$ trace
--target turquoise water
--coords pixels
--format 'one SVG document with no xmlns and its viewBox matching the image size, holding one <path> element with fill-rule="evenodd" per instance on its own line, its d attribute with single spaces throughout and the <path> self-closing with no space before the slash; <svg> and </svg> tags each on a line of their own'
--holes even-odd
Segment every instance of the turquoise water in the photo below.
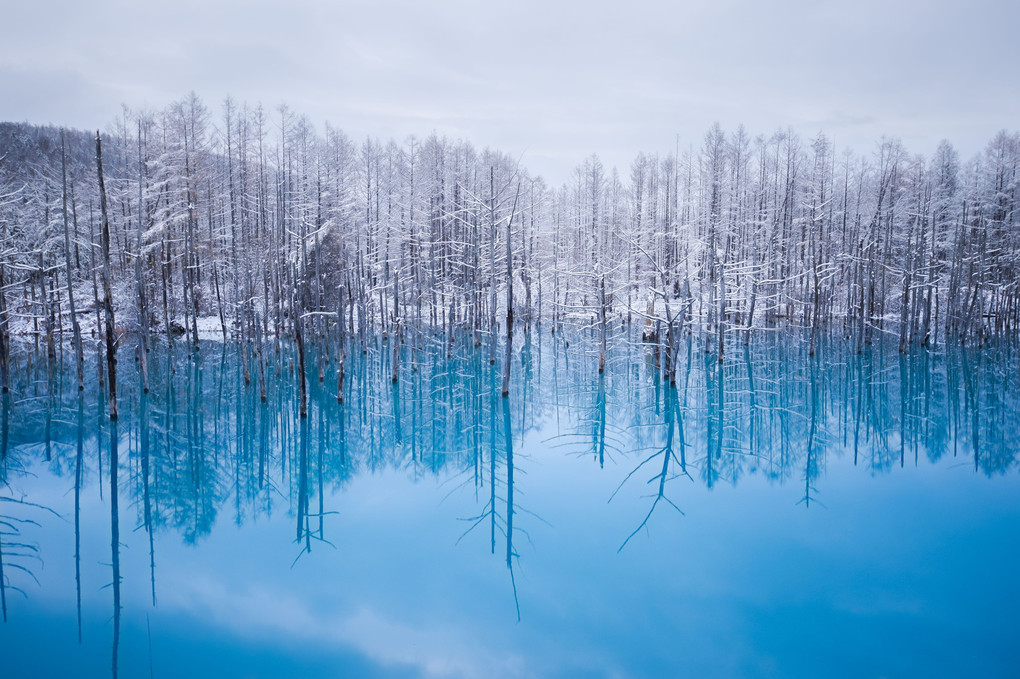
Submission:
<svg viewBox="0 0 1020 679">
<path fill-rule="evenodd" d="M 79 397 L 70 365 L 18 354 L 13 392 L 3 402 L 3 556 L 7 621 L 0 626 L 0 665 L 4 677 L 111 676 L 114 658 L 123 677 L 584 676 L 753 676 L 811 677 L 1017 676 L 1020 591 L 1015 575 L 1020 556 L 1020 360 L 1012 344 L 897 354 L 894 345 L 857 354 L 835 340 L 809 358 L 804 342 L 767 338 L 731 347 L 722 366 L 695 341 L 684 346 L 675 390 L 660 381 L 649 347 L 617 338 L 603 376 L 588 338 L 535 333 L 519 336 L 510 397 L 501 399 L 498 370 L 485 351 L 425 338 L 419 350 L 404 346 L 399 382 L 390 383 L 390 349 L 382 342 L 348 356 L 343 405 L 336 403 L 336 364 L 309 351 L 309 418 L 299 418 L 292 348 L 268 353 L 267 402 L 260 401 L 256 373 L 245 387 L 237 347 L 205 344 L 196 358 L 157 347 L 150 356 L 150 392 L 144 399 L 128 349 L 120 359 L 120 422 L 111 426 L 94 383 Z M 111 502 L 111 441 L 116 437 L 117 505 Z"/>
</svg>

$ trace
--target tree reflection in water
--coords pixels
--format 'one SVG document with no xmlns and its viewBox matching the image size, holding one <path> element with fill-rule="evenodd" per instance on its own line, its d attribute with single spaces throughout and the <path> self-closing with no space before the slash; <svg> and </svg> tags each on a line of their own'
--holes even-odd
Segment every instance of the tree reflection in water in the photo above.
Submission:
<svg viewBox="0 0 1020 679">
<path fill-rule="evenodd" d="M 800 503 L 810 508 L 823 496 L 825 467 L 837 458 L 877 475 L 950 457 L 967 458 L 976 473 L 992 477 L 1016 469 L 1020 447 L 1020 374 L 1015 346 L 991 343 L 980 349 L 955 345 L 900 354 L 892 347 L 866 346 L 860 354 L 851 343 L 820 338 L 813 357 L 806 342 L 766 337 L 727 355 L 722 364 L 689 337 L 679 342 L 674 375 L 664 377 L 648 345 L 615 341 L 599 374 L 596 338 L 567 330 L 551 336 L 523 330 L 509 396 L 501 396 L 498 367 L 486 360 L 470 335 L 458 338 L 398 335 L 342 353 L 344 379 L 326 355 L 316 359 L 325 379 L 308 379 L 308 417 L 301 418 L 294 346 L 265 353 L 265 400 L 260 385 L 245 382 L 242 355 L 255 362 L 259 353 L 229 347 L 195 352 L 155 345 L 149 363 L 151 389 L 147 395 L 124 360 L 120 420 L 110 422 L 94 365 L 84 392 L 77 392 L 73 364 L 43 360 L 31 353 L 14 353 L 12 393 L 3 395 L 0 525 L 0 602 L 6 617 L 12 605 L 7 593 L 26 590 L 32 579 L 31 529 L 44 519 L 13 490 L 31 465 L 44 464 L 73 490 L 75 579 L 80 640 L 82 575 L 80 532 L 82 498 L 109 484 L 113 610 L 113 661 L 116 674 L 121 612 L 120 499 L 136 514 L 135 525 L 147 533 L 151 601 L 157 605 L 157 564 L 154 534 L 174 531 L 190 544 L 202 539 L 223 514 L 239 525 L 282 509 L 294 514 L 295 560 L 319 543 L 329 546 L 329 496 L 342 492 L 361 475 L 396 469 L 415 479 L 455 479 L 448 493 L 473 494 L 478 504 L 461 536 L 488 529 L 488 550 L 506 560 L 518 618 L 521 614 L 515 571 L 529 524 L 543 520 L 521 504 L 527 469 L 537 455 L 588 458 L 604 473 L 611 465 L 624 470 L 608 501 L 629 493 L 647 497 L 648 505 L 619 538 L 620 551 L 642 530 L 649 530 L 656 510 L 666 505 L 683 516 L 684 484 L 735 485 L 752 475 L 776 484 L 801 484 Z M 531 433 L 544 444 L 524 445 Z"/>
</svg>

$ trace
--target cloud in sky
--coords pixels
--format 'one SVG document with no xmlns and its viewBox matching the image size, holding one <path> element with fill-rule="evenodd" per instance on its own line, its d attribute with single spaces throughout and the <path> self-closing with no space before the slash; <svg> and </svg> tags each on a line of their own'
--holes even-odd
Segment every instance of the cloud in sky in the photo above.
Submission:
<svg viewBox="0 0 1020 679">
<path fill-rule="evenodd" d="M 730 129 L 743 122 L 753 134 L 789 127 L 809 136 L 822 129 L 839 143 L 869 154 L 882 134 L 901 136 L 910 149 L 929 154 L 943 136 L 958 145 L 965 155 L 976 152 L 997 130 L 1020 120 L 1015 40 L 1020 31 L 1020 4 L 1001 0 L 970 2 L 820 2 L 811 0 L 688 2 L 468 2 L 292 2 L 286 7 L 266 0 L 156 3 L 98 0 L 88 3 L 46 0 L 7 7 L 0 50 L 0 119 L 101 128 L 117 115 L 121 107 L 160 107 L 194 90 L 214 108 L 227 95 L 271 108 L 284 102 L 319 125 L 327 121 L 354 136 L 402 137 L 434 131 L 524 156 L 524 164 L 558 182 L 568 179 L 572 167 L 593 151 L 624 170 L 637 151 L 668 151 L 677 142 L 696 145 L 714 120 Z"/>
</svg>

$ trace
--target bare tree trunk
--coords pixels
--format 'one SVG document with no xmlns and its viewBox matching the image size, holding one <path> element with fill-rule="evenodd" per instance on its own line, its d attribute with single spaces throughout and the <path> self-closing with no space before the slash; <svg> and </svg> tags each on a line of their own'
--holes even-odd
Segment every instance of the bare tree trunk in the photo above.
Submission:
<svg viewBox="0 0 1020 679">
<path fill-rule="evenodd" d="M 53 300 L 47 290 L 46 281 L 47 275 L 44 254 L 40 250 L 39 257 L 39 281 L 40 297 L 43 307 L 44 324 L 46 333 L 46 340 L 47 356 L 50 361 L 55 361 L 56 357 L 55 335 L 56 331 L 55 325 Z"/>
<path fill-rule="evenodd" d="M 96 260 L 96 238 L 95 233 L 93 207 L 90 200 L 89 234 L 90 238 L 89 259 L 93 296 L 93 305 L 96 315 L 93 336 L 98 332 L 100 336 L 97 345 L 97 374 L 99 386 L 105 388 L 106 381 L 104 368 L 103 339 L 102 305 L 100 300 L 98 284 Z"/>
<path fill-rule="evenodd" d="M 214 262 L 212 275 L 213 279 L 214 289 L 216 295 L 219 319 L 220 321 L 222 338 L 225 346 L 228 340 L 228 335 L 224 312 L 218 275 L 219 264 Z"/>
<path fill-rule="evenodd" d="M 5 288 L 6 284 L 5 275 L 5 267 L 0 263 L 0 383 L 2 383 L 2 392 L 5 394 L 9 392 L 10 386 L 9 343 L 9 330 L 8 326 L 9 320 L 7 305 Z"/>
<path fill-rule="evenodd" d="M 598 371 L 600 374 L 604 373 L 607 345 L 607 316 L 605 286 L 605 277 L 603 273 L 600 280 L 599 290 L 600 300 L 599 312 L 600 318 L 600 345 Z"/>
<path fill-rule="evenodd" d="M 346 345 L 344 295 L 345 284 L 342 280 L 338 290 L 338 369 L 336 398 L 338 403 L 343 403 L 343 386 L 345 374 Z"/>
<path fill-rule="evenodd" d="M 757 297 L 757 285 L 756 281 L 752 281 L 751 286 L 751 296 L 745 335 L 745 346 L 749 345 L 751 334 L 753 327 L 753 321 Z"/>
<path fill-rule="evenodd" d="M 391 384 L 398 384 L 399 372 L 400 346 L 400 334 L 401 328 L 399 319 L 392 324 L 391 341 L 392 349 L 391 372 Z"/>
<path fill-rule="evenodd" d="M 103 255 L 103 286 L 105 317 L 105 336 L 107 355 L 109 406 L 109 416 L 111 420 L 118 420 L 116 392 L 116 347 L 115 326 L 111 284 L 110 253 L 110 228 L 108 214 L 107 200 L 103 172 L 101 140 L 98 130 L 96 136 L 96 147 L 97 167 L 102 218 L 101 231 Z"/>
<path fill-rule="evenodd" d="M 508 397 L 511 365 L 512 341 L 514 315 L 513 310 L 513 281 L 511 239 L 512 222 L 516 212 L 516 208 L 520 190 L 520 183 L 519 181 L 512 210 L 507 222 L 506 237 L 507 292 L 506 307 L 506 342 L 502 386 L 502 396 Z"/>
<path fill-rule="evenodd" d="M 69 308 L 71 319 L 79 391 L 84 390 L 84 366 L 83 351 L 80 327 L 77 316 L 73 290 L 73 282 L 71 260 L 69 226 L 67 207 L 67 182 L 65 136 L 62 129 L 61 134 L 62 203 L 64 237 L 65 271 Z"/>
<path fill-rule="evenodd" d="M 393 319 L 391 337 L 392 350 L 391 371 L 391 384 L 397 384 L 399 376 L 399 371 L 401 320 L 398 314 L 398 277 L 397 272 L 394 272 L 393 282 L 394 298 Z"/>
<path fill-rule="evenodd" d="M 495 237 L 496 233 L 495 216 L 494 167 L 490 166 L 489 224 L 490 228 L 489 258 L 490 278 L 489 282 L 490 292 L 490 350 L 489 363 L 494 365 L 496 358 L 496 300 L 495 277 Z"/>
<path fill-rule="evenodd" d="M 719 261 L 719 288 L 718 311 L 718 362 L 723 364 L 724 354 L 725 311 L 726 303 L 726 291 L 724 269 L 724 261 Z"/>
<path fill-rule="evenodd" d="M 144 393 L 148 393 L 149 387 L 147 360 L 147 354 L 149 349 L 148 334 L 148 308 L 142 271 L 143 231 L 143 219 L 145 214 L 143 192 L 143 181 L 144 173 L 142 151 L 141 121 L 139 118 L 138 127 L 138 193 L 135 271 L 137 293 L 139 328 L 141 344 L 139 350 L 139 364 L 142 380 L 142 388 Z"/>
</svg>

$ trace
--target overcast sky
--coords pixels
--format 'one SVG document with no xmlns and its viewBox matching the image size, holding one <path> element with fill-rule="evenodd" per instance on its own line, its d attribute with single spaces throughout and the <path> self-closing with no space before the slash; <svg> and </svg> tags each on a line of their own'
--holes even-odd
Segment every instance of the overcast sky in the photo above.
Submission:
<svg viewBox="0 0 1020 679">
<path fill-rule="evenodd" d="M 523 156 L 524 164 L 557 184 L 568 179 L 572 168 L 593 151 L 625 173 L 637 151 L 670 151 L 676 144 L 697 146 L 714 120 L 730 131 L 743 122 L 752 136 L 788 126 L 807 136 L 823 130 L 839 144 L 870 154 L 882 134 L 900 136 L 911 151 L 929 154 L 943 137 L 952 141 L 966 157 L 980 150 L 998 129 L 1020 129 L 1020 2 L 1013 0 L 898 2 L 891 0 L 804 1 L 716 0 L 709 2 L 557 2 L 550 0 L 415 2 L 291 0 L 288 4 L 263 0 L 175 0 L 153 3 L 142 0 L 6 0 L 0 14 L 0 120 L 61 124 L 91 129 L 107 127 L 123 105 L 158 108 L 194 90 L 219 115 L 219 103 L 227 96 L 273 108 L 284 102 L 321 128 L 326 120 L 357 138 L 423 136 L 434 131 Z"/>
</svg>

